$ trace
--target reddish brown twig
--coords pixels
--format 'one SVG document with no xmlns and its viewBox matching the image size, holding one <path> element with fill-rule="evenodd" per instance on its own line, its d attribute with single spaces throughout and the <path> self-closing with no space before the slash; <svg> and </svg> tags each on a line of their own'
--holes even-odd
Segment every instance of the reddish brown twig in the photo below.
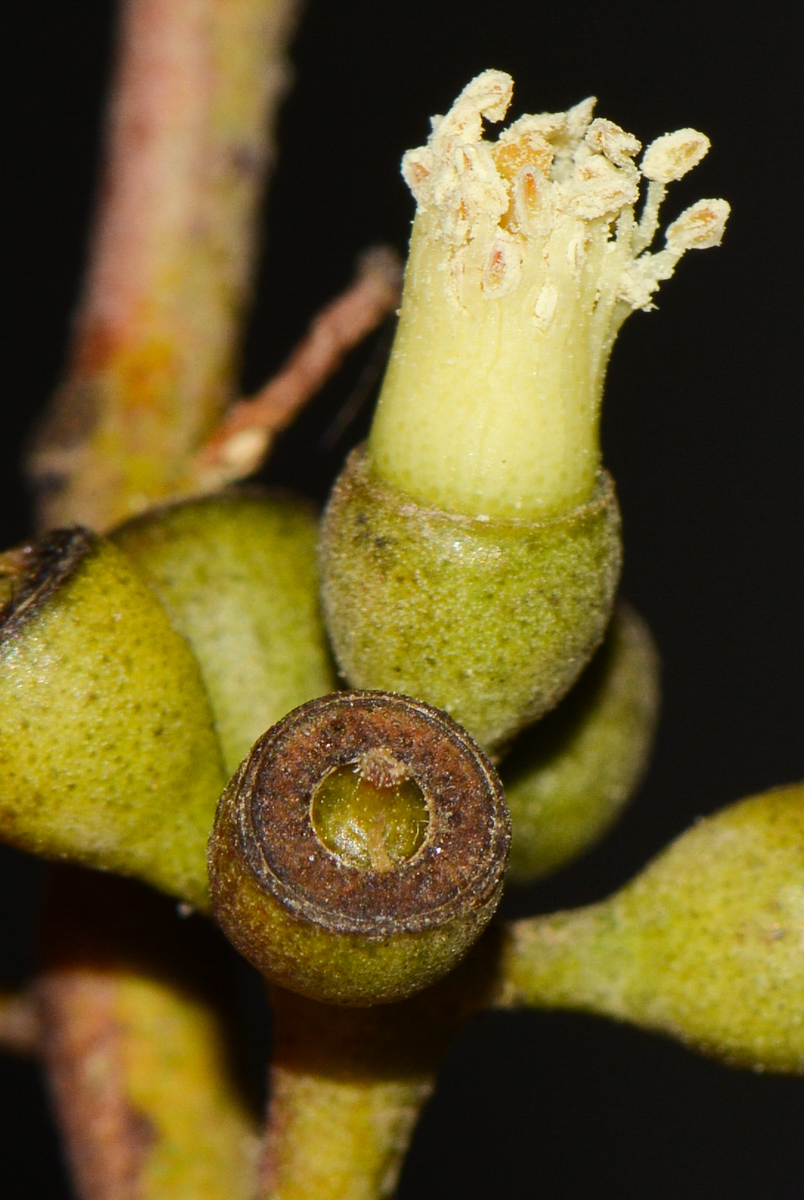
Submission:
<svg viewBox="0 0 804 1200">
<path fill-rule="evenodd" d="M 284 53 L 297 0 L 127 0 L 122 11 L 121 49 L 107 131 L 106 165 L 91 254 L 67 378 L 54 399 L 31 458 L 30 472 L 39 492 L 40 524 L 48 526 L 76 521 L 102 528 L 177 493 L 198 450 L 233 398 L 235 360 L 240 341 L 242 311 L 253 273 L 257 210 L 272 149 L 273 118 L 286 73 Z"/>
<path fill-rule="evenodd" d="M 356 277 L 352 284 L 315 317 L 306 334 L 279 372 L 254 397 L 238 402 L 197 457 L 194 469 L 193 490 L 207 492 L 243 478 L 257 470 L 267 455 L 276 434 L 290 424 L 304 405 L 337 369 L 347 353 L 398 306 L 401 287 L 401 263 L 395 252 L 389 248 L 379 247 L 366 252 L 359 261 Z"/>
<path fill-rule="evenodd" d="M 45 1039 L 45 1062 L 48 1072 L 52 1099 L 61 1125 L 74 1183 L 82 1200 L 101 1200 L 112 1196 L 125 1200 L 134 1200 L 141 1165 L 148 1147 L 148 1128 L 127 1100 L 121 1081 L 123 1070 L 119 1031 L 114 1019 L 114 989 L 112 981 L 88 969 L 80 970 L 76 963 L 72 970 L 44 976 L 40 983 L 41 1009 Z"/>
<path fill-rule="evenodd" d="M 46 913 L 41 974 L 37 985 L 42 1053 L 78 1196 L 85 1200 L 249 1200 L 253 1194 L 257 1147 L 257 1117 L 241 1094 L 240 1080 L 231 1053 L 227 999 L 228 957 L 218 936 L 201 920 L 181 921 L 172 902 L 132 882 L 81 870 L 58 871 Z"/>
</svg>

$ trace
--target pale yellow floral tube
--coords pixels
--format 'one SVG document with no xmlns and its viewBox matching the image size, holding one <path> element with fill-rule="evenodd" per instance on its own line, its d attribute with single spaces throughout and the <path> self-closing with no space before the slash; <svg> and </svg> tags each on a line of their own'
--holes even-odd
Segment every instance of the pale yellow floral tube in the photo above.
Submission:
<svg viewBox="0 0 804 1200">
<path fill-rule="evenodd" d="M 402 171 L 417 200 L 399 327 L 368 448 L 378 474 L 419 501 L 469 515 L 544 517 L 559 514 L 590 500 L 600 468 L 599 411 L 606 366 L 618 328 L 634 308 L 650 308 L 652 294 L 687 249 L 719 244 L 729 209 L 723 200 L 700 201 L 667 229 L 665 249 L 650 252 L 666 183 L 681 177 L 704 156 L 710 146 L 706 136 L 688 128 L 658 139 L 644 153 L 641 170 L 634 162 L 642 143 L 607 119 L 593 119 L 594 97 L 565 112 L 523 116 L 506 128 L 494 143 L 483 138 L 482 119 L 501 121 L 510 103 L 513 80 L 501 71 L 485 71 L 465 88 L 446 117 L 435 117 L 428 144 L 406 154 Z M 634 215 L 643 178 L 650 180 L 640 220 Z"/>
</svg>

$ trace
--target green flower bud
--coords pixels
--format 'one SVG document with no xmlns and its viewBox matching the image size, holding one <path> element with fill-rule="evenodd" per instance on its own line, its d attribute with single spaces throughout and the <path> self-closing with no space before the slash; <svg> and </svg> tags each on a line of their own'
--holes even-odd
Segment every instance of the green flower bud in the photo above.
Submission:
<svg viewBox="0 0 804 1200">
<path fill-rule="evenodd" d="M 0 634 L 0 835 L 6 842 L 34 853 L 133 876 L 201 907 L 207 903 L 205 848 L 219 794 L 225 778 L 207 696 L 190 648 L 171 626 L 162 607 L 122 553 L 106 541 L 82 529 L 58 531 L 38 544 L 4 555 L 2 566 L 4 604 Z"/>
<path fill-rule="evenodd" d="M 259 740 L 223 794 L 209 847 L 209 870 L 214 912 L 229 940 L 273 982 L 319 1001 L 358 1006 L 401 1000 L 440 978 L 466 953 L 490 919 L 500 897 L 510 835 L 507 811 L 496 772 L 464 731 L 442 713 L 403 696 L 371 693 L 338 693 L 315 700 L 289 714 Z"/>
<path fill-rule="evenodd" d="M 322 527 L 323 603 L 339 666 L 352 686 L 390 690 L 418 696 L 447 712 L 487 748 L 497 748 L 523 726 L 549 710 L 571 686 L 606 627 L 620 569 L 619 516 L 611 481 L 604 474 L 591 501 L 563 516 L 538 521 L 469 517 L 418 504 L 376 475 L 365 451 L 354 452 L 333 491 Z"/>
<path fill-rule="evenodd" d="M 502 967 L 507 980 L 502 1003 L 589 1010 L 668 1034 L 735 1065 L 804 1075 L 804 783 L 772 791 L 732 805 L 692 827 L 621 891 L 605 902 L 575 911 L 520 922 L 511 929 Z"/>
<path fill-rule="evenodd" d="M 540 722 L 522 733 L 502 765 L 501 772 L 512 821 L 512 844 L 508 879 L 521 884 L 557 870 L 595 843 L 613 823 L 641 780 L 653 739 L 659 703 L 658 655 L 646 624 L 630 606 L 620 602 L 601 648 L 567 697 Z"/>
<path fill-rule="evenodd" d="M 319 609 L 315 518 L 309 506 L 288 496 L 274 496 L 243 490 L 154 510 L 117 528 L 111 539 L 129 554 L 156 592 L 176 628 L 189 641 L 198 662 L 209 695 L 227 769 L 233 773 L 258 737 L 291 709 L 334 688 L 334 673 Z"/>
</svg>

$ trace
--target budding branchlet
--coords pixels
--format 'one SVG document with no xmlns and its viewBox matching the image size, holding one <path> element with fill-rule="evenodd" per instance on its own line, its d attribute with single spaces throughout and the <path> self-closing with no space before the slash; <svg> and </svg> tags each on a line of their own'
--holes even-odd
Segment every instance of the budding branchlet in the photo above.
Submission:
<svg viewBox="0 0 804 1200">
<path fill-rule="evenodd" d="M 630 311 L 653 308 L 653 295 L 687 250 L 719 244 L 730 207 L 722 200 L 701 200 L 667 227 L 664 248 L 652 250 L 667 185 L 687 173 L 710 149 L 706 136 L 687 128 L 654 140 L 636 165 L 642 143 L 611 121 L 593 117 L 594 97 L 565 112 L 525 115 L 503 130 L 495 142 L 483 138 L 483 121 L 501 121 L 511 101 L 512 79 L 500 71 L 485 71 L 465 88 L 445 117 L 435 117 L 427 144 L 405 154 L 402 170 L 418 204 L 398 335 L 371 440 L 372 455 L 381 474 L 411 494 L 449 509 L 473 514 L 510 515 L 559 512 L 590 497 L 599 466 L 598 413 L 606 365 L 617 332 Z M 636 215 L 643 178 L 648 184 L 640 215 Z"/>
</svg>

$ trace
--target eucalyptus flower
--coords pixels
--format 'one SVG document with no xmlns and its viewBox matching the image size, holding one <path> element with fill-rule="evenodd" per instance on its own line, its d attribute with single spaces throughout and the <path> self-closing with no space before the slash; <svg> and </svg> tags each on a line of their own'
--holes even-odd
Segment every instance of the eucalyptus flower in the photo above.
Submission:
<svg viewBox="0 0 804 1200">
<path fill-rule="evenodd" d="M 730 208 L 723 199 L 704 199 L 692 205 L 666 228 L 663 247 L 654 249 L 666 187 L 700 162 L 711 145 L 705 134 L 685 128 L 652 141 L 637 164 L 641 141 L 606 118 L 594 118 L 595 98 L 590 97 L 565 112 L 522 116 L 503 129 L 495 142 L 484 137 L 483 121 L 502 122 L 512 100 L 512 78 L 490 69 L 467 84 L 446 116 L 435 116 L 427 144 L 405 154 L 401 169 L 417 203 L 398 332 L 370 440 L 370 452 L 379 475 L 417 499 L 469 515 L 540 516 L 559 514 L 590 499 L 600 469 L 599 412 L 607 362 L 621 324 L 636 309 L 652 309 L 656 291 L 687 250 L 719 245 Z"/>
</svg>

